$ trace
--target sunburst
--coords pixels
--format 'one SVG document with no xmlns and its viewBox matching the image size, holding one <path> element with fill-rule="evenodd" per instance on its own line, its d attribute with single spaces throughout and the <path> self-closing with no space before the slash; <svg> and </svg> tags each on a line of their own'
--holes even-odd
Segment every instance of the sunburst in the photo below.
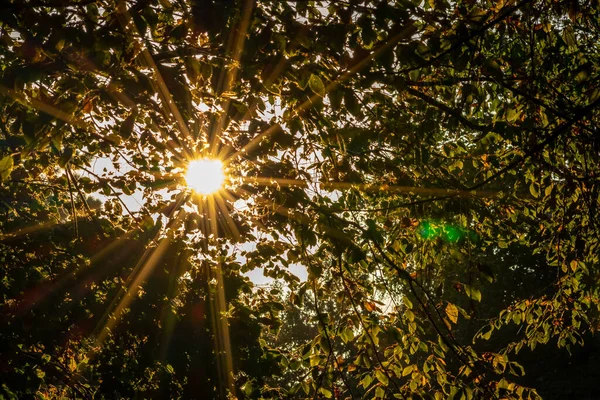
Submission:
<svg viewBox="0 0 600 400">
<path fill-rule="evenodd" d="M 201 159 L 193 160 L 188 164 L 185 179 L 187 186 L 196 192 L 203 195 L 210 195 L 220 190 L 223 186 L 226 177 L 224 171 L 222 162 L 217 159 L 211 159 L 205 158 Z"/>
</svg>

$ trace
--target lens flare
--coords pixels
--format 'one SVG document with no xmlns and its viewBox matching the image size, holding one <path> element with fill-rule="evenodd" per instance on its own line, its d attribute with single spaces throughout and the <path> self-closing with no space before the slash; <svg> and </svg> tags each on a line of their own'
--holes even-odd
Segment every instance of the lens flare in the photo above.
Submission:
<svg viewBox="0 0 600 400">
<path fill-rule="evenodd" d="M 185 178 L 187 185 L 197 193 L 205 195 L 211 194 L 219 190 L 223 185 L 225 178 L 225 174 L 223 170 L 223 165 L 221 161 L 214 159 L 200 159 L 189 162 Z"/>
</svg>

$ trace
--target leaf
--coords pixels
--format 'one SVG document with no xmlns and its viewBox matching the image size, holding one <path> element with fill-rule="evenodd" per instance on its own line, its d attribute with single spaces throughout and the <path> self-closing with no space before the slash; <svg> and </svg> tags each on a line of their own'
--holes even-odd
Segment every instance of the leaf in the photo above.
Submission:
<svg viewBox="0 0 600 400">
<path fill-rule="evenodd" d="M 180 24 L 171 31 L 170 35 L 170 39 L 175 42 L 179 42 L 183 40 L 186 37 L 187 33 L 187 29 L 186 25 L 182 23 L 183 24 Z"/>
<path fill-rule="evenodd" d="M 457 322 L 459 314 L 458 309 L 454 304 L 450 303 L 448 303 L 445 309 L 446 314 L 450 321 L 452 321 L 455 325 Z"/>
<path fill-rule="evenodd" d="M 489 340 L 494 330 L 494 326 L 490 324 L 489 325 L 485 325 L 475 334 L 475 338 L 480 338 L 484 340 Z"/>
<path fill-rule="evenodd" d="M 319 340 L 319 344 L 322 350 L 326 353 L 330 353 L 331 351 L 330 345 L 329 344 L 329 340 L 327 336 L 323 333 Z"/>
<path fill-rule="evenodd" d="M 206 80 L 210 79 L 210 76 L 211 78 L 213 72 L 212 65 L 204 63 L 201 67 L 200 72 L 203 78 Z"/>
<path fill-rule="evenodd" d="M 378 369 L 376 370 L 375 371 L 375 375 L 376 377 L 384 386 L 388 386 L 389 382 L 389 378 L 387 376 L 382 370 Z"/>
<path fill-rule="evenodd" d="M 538 198 L 540 194 L 538 190 L 536 188 L 534 183 L 533 183 L 529 185 L 529 190 L 531 194 L 534 198 Z"/>
<path fill-rule="evenodd" d="M 71 160 L 73 153 L 73 149 L 69 147 L 68 147 L 63 150 L 63 152 L 60 157 L 58 163 L 60 167 L 64 168 L 69 161 Z"/>
<path fill-rule="evenodd" d="M 571 26 L 567 26 L 563 31 L 562 33 L 562 37 L 565 42 L 568 46 L 570 48 L 576 48 L 577 46 L 577 40 L 572 27 Z"/>
<path fill-rule="evenodd" d="M 132 113 L 124 120 L 119 130 L 119 135 L 123 138 L 127 139 L 131 137 L 133 130 L 136 117 L 135 113 Z"/>
<path fill-rule="evenodd" d="M 314 74 L 310 76 L 308 83 L 311 90 L 316 94 L 322 97 L 325 96 L 325 87 L 323 82 L 319 76 Z"/>
<path fill-rule="evenodd" d="M 249 380 L 240 388 L 242 392 L 243 393 L 247 396 L 249 396 L 251 395 L 254 388 L 253 387 L 252 382 L 253 381 Z"/>
<path fill-rule="evenodd" d="M 375 303 L 370 301 L 365 301 L 363 305 L 367 311 L 372 312 L 378 309 Z"/>
<path fill-rule="evenodd" d="M 499 78 L 503 78 L 503 72 L 500 66 L 497 61 L 487 59 L 484 63 L 485 68 L 487 73 L 492 76 Z"/>
<path fill-rule="evenodd" d="M 69 368 L 70 372 L 74 372 L 77 368 L 77 364 L 74 358 L 70 358 L 69 361 Z"/>
<path fill-rule="evenodd" d="M 366 374 L 360 382 L 360 385 L 365 389 L 370 386 L 373 380 L 372 376 L 370 374 Z"/>
<path fill-rule="evenodd" d="M 575 272 L 578 266 L 578 264 L 577 260 L 572 260 L 570 263 L 570 267 L 573 272 Z"/>
<path fill-rule="evenodd" d="M 468 285 L 464 284 L 463 283 L 463 287 L 467 296 L 476 301 L 480 302 L 482 297 L 480 291 Z"/>
<path fill-rule="evenodd" d="M 404 368 L 402 372 L 402 376 L 404 377 L 412 373 L 414 366 L 413 365 L 409 365 Z"/>
<path fill-rule="evenodd" d="M 308 395 L 310 392 L 310 387 L 308 383 L 306 382 L 301 382 L 301 386 L 305 394 Z"/>
<path fill-rule="evenodd" d="M 494 273 L 491 267 L 486 263 L 477 263 L 477 268 L 481 275 L 487 282 L 492 283 L 494 282 L 495 276 L 494 278 Z"/>
<path fill-rule="evenodd" d="M 92 112 L 93 108 L 93 101 L 92 99 L 88 99 L 84 104 L 82 111 L 83 113 L 88 114 Z"/>
<path fill-rule="evenodd" d="M 340 109 L 341 104 L 343 97 L 343 93 L 339 90 L 331 90 L 327 95 L 329 99 L 330 105 L 333 111 L 336 111 Z"/>
<path fill-rule="evenodd" d="M 185 66 L 189 79 L 193 82 L 197 82 L 199 75 L 200 77 L 201 71 L 201 66 L 199 62 L 196 58 L 192 57 L 187 57 L 185 60 Z"/>
<path fill-rule="evenodd" d="M 0 160 L 0 179 L 1 181 L 5 181 L 9 178 L 14 165 L 14 162 L 12 156 L 8 155 L 9 156 L 6 156 Z"/>
<path fill-rule="evenodd" d="M 360 106 L 352 90 L 346 89 L 343 96 L 346 109 L 354 116 L 358 118 L 359 117 L 361 116 L 361 111 Z"/>
<path fill-rule="evenodd" d="M 346 343 L 348 343 L 354 338 L 354 334 L 352 330 L 348 327 L 345 327 L 340 334 L 341 339 Z"/>
</svg>

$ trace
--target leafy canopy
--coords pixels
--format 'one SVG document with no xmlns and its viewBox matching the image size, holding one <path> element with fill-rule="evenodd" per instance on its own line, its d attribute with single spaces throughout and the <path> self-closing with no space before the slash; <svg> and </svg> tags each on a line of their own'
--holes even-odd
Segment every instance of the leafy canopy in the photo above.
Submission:
<svg viewBox="0 0 600 400">
<path fill-rule="evenodd" d="M 12 0 L 0 12 L 0 195 L 1 315 L 2 396 L 159 397 L 209 398 L 234 393 L 240 398 L 536 398 L 548 388 L 534 378 L 545 370 L 535 362 L 552 348 L 574 351 L 592 339 L 598 324 L 598 253 L 600 54 L 600 14 L 595 0 L 452 1 L 88 0 Z M 202 196 L 186 188 L 185 170 L 192 159 L 220 159 L 227 172 L 225 188 L 212 195 Z M 271 289 L 257 288 L 244 274 L 257 268 L 285 285 Z M 303 282 L 289 271 L 294 264 L 306 267 L 309 278 Z"/>
</svg>

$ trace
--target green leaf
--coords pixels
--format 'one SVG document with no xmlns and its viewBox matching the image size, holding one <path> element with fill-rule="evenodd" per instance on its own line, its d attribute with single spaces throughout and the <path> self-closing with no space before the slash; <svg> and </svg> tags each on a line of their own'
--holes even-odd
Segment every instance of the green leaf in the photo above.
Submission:
<svg viewBox="0 0 600 400">
<path fill-rule="evenodd" d="M 346 343 L 349 343 L 354 338 L 354 334 L 351 328 L 345 327 L 340 334 L 341 339 Z"/>
<path fill-rule="evenodd" d="M 563 31 L 562 33 L 562 37 L 565 42 L 568 46 L 570 48 L 576 48 L 577 46 L 577 39 L 571 26 L 567 26 Z"/>
<path fill-rule="evenodd" d="M 301 382 L 301 386 L 305 394 L 308 395 L 310 392 L 310 387 L 308 383 L 306 382 Z"/>
<path fill-rule="evenodd" d="M 310 76 L 308 83 L 311 90 L 316 94 L 322 97 L 325 96 L 325 87 L 323 82 L 319 76 L 314 74 Z"/>
<path fill-rule="evenodd" d="M 388 386 L 389 382 L 389 378 L 387 376 L 381 369 L 377 369 L 376 371 L 375 369 L 375 375 L 378 380 L 385 386 Z"/>
<path fill-rule="evenodd" d="M 251 380 L 249 380 L 240 388 L 242 392 L 243 393 L 247 396 L 250 396 L 254 390 L 253 385 Z"/>
<path fill-rule="evenodd" d="M 475 334 L 475 338 L 480 338 L 484 340 L 489 340 L 494 330 L 494 326 L 490 324 L 486 325 L 485 325 Z"/>
<path fill-rule="evenodd" d="M 203 78 L 206 80 L 210 79 L 212 75 L 213 71 L 212 65 L 205 63 L 204 62 L 201 66 L 200 72 Z"/>
<path fill-rule="evenodd" d="M 477 289 L 465 284 L 463 284 L 464 289 L 466 294 L 472 299 L 476 301 L 480 302 L 482 297 L 481 292 Z"/>
<path fill-rule="evenodd" d="M 536 187 L 534 183 L 533 183 L 529 185 L 529 190 L 531 194 L 534 198 L 538 198 L 540 194 Z"/>
<path fill-rule="evenodd" d="M 321 348 L 325 353 L 329 353 L 331 350 L 329 343 L 329 341 L 325 333 L 322 333 L 322 336 L 320 337 L 319 344 Z"/>
<path fill-rule="evenodd" d="M 187 33 L 187 29 L 186 25 L 182 23 L 177 26 L 171 31 L 170 36 L 170 40 L 174 42 L 180 42 L 186 37 Z"/>
<path fill-rule="evenodd" d="M 5 181 L 9 178 L 14 165 L 14 161 L 11 155 L 3 157 L 0 161 L 0 180 Z"/>
<path fill-rule="evenodd" d="M 360 385 L 365 389 L 370 386 L 373 380 L 372 376 L 369 374 L 368 374 L 364 376 L 360 382 Z"/>
</svg>

